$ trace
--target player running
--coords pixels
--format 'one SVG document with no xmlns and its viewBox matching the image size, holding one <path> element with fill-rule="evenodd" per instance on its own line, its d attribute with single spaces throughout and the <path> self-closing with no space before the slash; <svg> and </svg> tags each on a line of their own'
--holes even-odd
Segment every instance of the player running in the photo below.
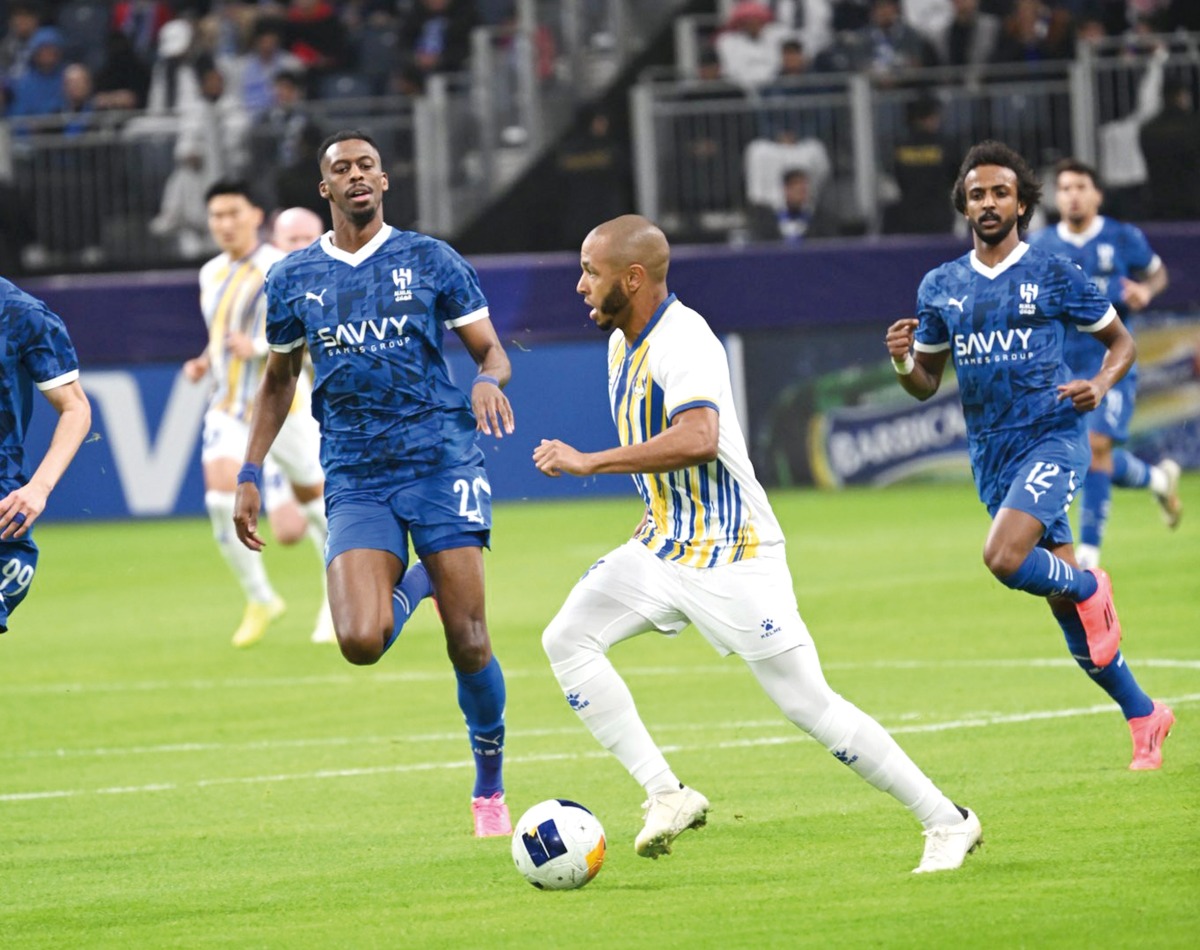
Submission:
<svg viewBox="0 0 1200 950">
<path fill-rule="evenodd" d="M 1028 244 L 1073 260 L 1107 297 L 1123 321 L 1142 310 L 1168 286 L 1168 271 L 1139 228 L 1098 214 L 1104 198 L 1094 168 L 1073 159 L 1064 159 L 1056 165 L 1056 205 L 1062 219 L 1056 226 L 1031 234 Z M 1178 493 L 1180 466 L 1170 458 L 1151 466 L 1119 446 L 1127 440 L 1136 400 L 1137 362 L 1105 396 L 1098 407 L 1086 416 L 1092 458 L 1082 484 L 1079 543 L 1075 547 L 1076 561 L 1085 568 L 1098 566 L 1112 487 L 1149 489 L 1158 502 L 1168 527 L 1178 527 L 1183 507 Z M 1068 332 L 1064 342 L 1065 360 L 1075 378 L 1090 378 L 1099 371 L 1106 349 L 1089 334 Z"/>
<path fill-rule="evenodd" d="M 219 550 L 243 590 L 246 602 L 242 619 L 231 639 L 234 647 L 250 647 L 265 635 L 268 625 L 284 613 L 285 605 L 271 585 L 261 556 L 243 547 L 231 531 L 237 473 L 245 450 L 253 400 L 267 357 L 265 278 L 268 269 L 286 253 L 260 237 L 263 215 L 246 182 L 222 179 L 209 187 L 206 196 L 209 231 L 222 252 L 204 264 L 200 272 L 200 304 L 210 338 L 203 354 L 184 363 L 185 376 L 195 383 L 209 377 L 213 389 L 205 415 L 201 456 L 205 487 L 205 501 Z M 306 377 L 300 385 L 279 437 L 272 446 L 267 477 L 266 505 L 276 538 L 282 543 L 295 543 L 306 531 L 294 529 L 293 498 L 299 506 L 308 535 L 321 553 L 327 537 L 318 428 L 309 411 L 310 387 Z M 332 624 L 327 603 L 322 602 L 311 638 L 315 643 L 332 641 Z"/>
<path fill-rule="evenodd" d="M 477 837 L 512 834 L 502 779 L 505 683 L 486 628 L 482 548 L 490 544 L 490 489 L 476 430 L 499 437 L 513 431 L 513 412 L 501 389 L 510 377 L 510 364 L 489 318 L 489 310 L 472 266 L 442 241 L 385 225 L 382 200 L 389 183 L 376 144 L 366 133 L 344 130 L 329 137 L 319 148 L 320 192 L 330 202 L 334 228 L 315 244 L 286 256 L 267 276 L 269 361 L 256 400 L 235 515 L 238 535 L 251 550 L 262 549 L 257 524 L 261 464 L 286 417 L 307 346 L 315 370 L 313 413 L 320 423 L 329 530 L 326 558 L 329 597 L 341 652 L 352 664 L 373 664 L 390 648 L 419 600 L 435 589 L 476 767 L 472 807 Z M 468 397 L 450 381 L 442 350 L 446 329 L 455 331 L 479 367 Z M 406 571 L 410 538 L 421 563 Z"/>
<path fill-rule="evenodd" d="M 33 538 L 33 525 L 45 508 L 49 497 L 87 435 L 91 422 L 90 404 L 80 385 L 78 360 L 63 321 L 40 301 L 0 277 L 0 485 L 0 635 L 8 630 L 9 616 L 27 596 L 35 576 L 39 550 Z M 50 444 L 32 476 L 28 476 L 24 440 L 33 410 L 32 391 L 35 385 L 59 415 Z"/>
<path fill-rule="evenodd" d="M 646 790 L 644 826 L 635 839 L 635 852 L 651 859 L 667 853 L 679 833 L 705 824 L 709 800 L 679 781 L 639 717 L 630 691 L 606 655 L 612 645 L 651 630 L 676 635 L 691 621 L 720 653 L 740 655 L 782 713 L 870 784 L 892 795 L 922 823 L 926 841 L 916 874 L 957 869 L 982 840 L 977 815 L 947 798 L 876 721 L 834 692 L 825 681 L 813 640 L 800 616 L 785 556 L 784 536 L 753 470 L 738 421 L 724 349 L 703 318 L 667 291 L 669 247 L 663 232 L 643 217 L 628 215 L 601 224 L 586 237 L 581 250 L 582 275 L 576 288 L 592 309 L 591 318 L 609 337 L 609 390 L 620 446 L 586 454 L 558 440 L 542 440 L 532 456 L 538 469 L 549 476 L 631 473 L 646 508 L 634 538 L 597 561 L 581 579 L 543 635 L 543 645 L 559 685 L 584 724 Z"/>
<path fill-rule="evenodd" d="M 1135 343 L 1107 298 L 1074 263 L 1029 246 L 1019 238 L 1040 198 L 1040 181 L 1016 151 L 989 140 L 973 147 L 964 159 L 954 191 L 955 206 L 972 228 L 973 251 L 926 274 L 918 290 L 917 318 L 902 319 L 889 326 L 885 340 L 903 389 L 922 400 L 937 392 L 948 357 L 953 357 L 968 433 L 969 451 L 978 493 L 993 519 L 982 556 L 988 568 L 1005 586 L 1046 598 L 1076 662 L 1117 702 L 1129 723 L 1134 749 L 1131 770 L 1161 768 L 1163 742 L 1175 720 L 1172 711 L 1140 690 L 1119 649 L 1121 632 L 1108 575 L 1099 568 L 1083 570 L 1076 563 L 1067 511 L 1088 462 L 1085 414 L 1095 409 L 1133 363 Z M 1078 330 L 1091 335 L 1106 351 L 1097 373 L 1089 378 L 1074 377 L 1063 361 L 1063 337 Z"/>
</svg>

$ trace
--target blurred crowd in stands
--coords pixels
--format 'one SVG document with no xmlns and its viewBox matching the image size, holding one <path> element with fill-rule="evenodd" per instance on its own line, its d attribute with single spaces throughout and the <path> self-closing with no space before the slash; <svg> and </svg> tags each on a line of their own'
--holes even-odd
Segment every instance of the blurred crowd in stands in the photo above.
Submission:
<svg viewBox="0 0 1200 950">
<path fill-rule="evenodd" d="M 1200 119 L 1194 107 L 1200 66 L 1195 31 L 1200 30 L 1200 0 L 751 0 L 720 4 L 722 14 L 698 39 L 695 64 L 680 63 L 684 83 L 676 101 L 720 101 L 727 122 L 698 122 L 692 112 L 679 112 L 673 132 L 681 173 L 677 235 L 690 240 L 781 240 L 791 242 L 877 230 L 886 233 L 945 233 L 960 225 L 946 198 L 967 145 L 946 131 L 949 84 L 972 89 L 1017 76 L 1065 82 L 1070 64 L 1085 51 L 1101 61 L 1121 63 L 1124 70 L 1105 73 L 1115 83 L 1098 85 L 1099 165 L 1110 179 L 1108 212 L 1136 219 L 1200 219 Z M 836 189 L 836 165 L 846 165 L 845 147 L 815 121 L 777 106 L 836 89 L 832 76 L 866 75 L 875 89 L 903 93 L 895 119 L 885 111 L 875 118 L 889 123 L 885 154 L 879 156 L 880 219 L 868 223 L 854 210 L 854 198 Z M 714 182 L 736 177 L 747 201 L 744 220 L 732 226 L 712 214 Z M 1070 149 L 1070 122 L 1042 129 L 1043 153 L 1027 155 L 1032 163 L 1049 167 Z M 735 127 L 736 102 L 757 109 L 756 120 Z M 1165 68 L 1169 52 L 1183 56 L 1187 68 Z M 985 99 L 971 108 L 987 110 Z"/>
<path fill-rule="evenodd" d="M 24 129 L 69 136 L 94 127 L 106 116 L 136 110 L 139 131 L 170 130 L 173 166 L 155 202 L 149 231 L 186 259 L 209 251 L 202 194 L 216 178 L 247 175 L 264 184 L 266 206 L 304 205 L 328 216 L 314 185 L 313 151 L 330 124 L 315 117 L 322 103 L 377 96 L 417 98 L 433 73 L 461 71 L 470 56 L 473 27 L 515 25 L 517 0 L 296 0 L 269 2 L 136 0 L 103 4 L 89 0 L 0 0 L 0 84 L 10 140 L 19 141 Z M 906 69 L 937 66 L 959 67 L 967 78 L 995 63 L 1066 63 L 1087 43 L 1109 56 L 1147 53 L 1149 36 L 1200 31 L 1200 0 L 779 0 L 712 2 L 687 8 L 720 24 L 700 44 L 698 62 L 680 70 L 698 100 L 740 96 L 765 103 L 824 74 L 868 73 L 878 85 L 904 85 Z M 787 124 L 758 134 L 793 151 L 760 149 L 768 181 L 747 174 L 744 201 L 750 237 L 794 241 L 844 231 L 820 205 L 830 161 Z M 881 226 L 887 232 L 947 231 L 953 224 L 944 196 L 960 155 L 940 132 L 942 103 L 934 86 L 907 103 L 904 135 L 884 164 L 894 188 Z M 1154 191 L 1153 180 L 1195 179 L 1200 156 L 1200 122 L 1195 113 L 1195 81 L 1165 75 L 1153 115 L 1135 115 L 1135 128 L 1120 141 L 1142 149 L 1150 191 L 1128 206 L 1134 217 L 1200 217 L 1200 199 Z M 573 218 L 632 209 L 629 133 L 612 122 L 613 110 L 587 110 L 558 148 L 558 169 L 584 189 L 566 194 L 579 206 Z M 20 181 L 5 181 L 0 171 L 0 268 L 39 267 L 36 243 L 21 215 Z M 538 56 L 552 69 L 554 37 L 541 34 Z M 412 153 L 411 136 L 392 143 L 398 153 Z M 399 215 L 410 224 L 416 212 L 411 199 Z"/>
</svg>

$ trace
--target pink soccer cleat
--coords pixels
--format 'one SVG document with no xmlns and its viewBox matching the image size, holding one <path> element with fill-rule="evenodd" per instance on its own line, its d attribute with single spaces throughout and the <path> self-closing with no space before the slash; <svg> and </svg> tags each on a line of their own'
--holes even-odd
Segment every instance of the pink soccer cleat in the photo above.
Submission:
<svg viewBox="0 0 1200 950">
<path fill-rule="evenodd" d="M 1169 734 L 1175 722 L 1175 716 L 1170 708 L 1155 700 L 1151 714 L 1129 720 L 1134 749 L 1133 758 L 1129 766 L 1130 770 L 1156 770 L 1162 767 L 1162 743 Z"/>
<path fill-rule="evenodd" d="M 1098 581 L 1098 589 L 1092 596 L 1076 604 L 1077 613 L 1085 631 L 1090 658 L 1097 667 L 1102 668 L 1110 664 L 1118 651 L 1121 634 L 1121 630 L 1114 604 L 1111 579 L 1103 569 L 1097 567 L 1088 570 Z"/>
<path fill-rule="evenodd" d="M 489 796 L 480 796 L 472 799 L 472 809 L 474 821 L 474 835 L 479 838 L 510 836 L 513 830 L 509 810 L 505 802 L 504 794 L 500 792 Z"/>
</svg>

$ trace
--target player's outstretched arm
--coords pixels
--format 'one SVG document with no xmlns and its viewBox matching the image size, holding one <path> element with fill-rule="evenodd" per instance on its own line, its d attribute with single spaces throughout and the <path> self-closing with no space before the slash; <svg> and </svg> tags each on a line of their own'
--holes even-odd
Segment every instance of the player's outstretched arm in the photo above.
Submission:
<svg viewBox="0 0 1200 950">
<path fill-rule="evenodd" d="M 294 399 L 297 379 L 302 370 L 305 348 L 301 346 L 286 353 L 269 352 L 264 373 L 255 397 L 244 465 L 238 479 L 233 519 L 238 538 L 249 549 L 259 551 L 266 545 L 257 532 L 257 519 L 261 504 L 261 468 L 266 455 L 282 427 Z"/>
<path fill-rule="evenodd" d="M 23 537 L 44 510 L 49 495 L 60 479 L 87 435 L 91 425 L 91 410 L 89 401 L 77 380 L 42 392 L 59 416 L 49 447 L 43 458 L 27 484 L 8 494 L 0 503 L 0 539 L 18 538 Z"/>
<path fill-rule="evenodd" d="M 597 474 L 634 474 L 670 472 L 708 463 L 717 458 L 719 434 L 719 416 L 716 410 L 709 407 L 697 407 L 678 413 L 666 430 L 644 442 L 616 447 L 592 453 L 583 453 L 571 446 L 558 440 L 542 440 L 533 453 L 533 460 L 538 470 L 552 477 L 567 474 L 582 476 Z"/>
<path fill-rule="evenodd" d="M 478 366 L 478 373 L 470 388 L 472 407 L 479 431 L 501 438 L 506 434 L 512 434 L 515 427 L 514 413 L 508 399 L 501 390 L 511 378 L 511 365 L 490 320 L 485 318 L 460 327 L 456 331 Z"/>
<path fill-rule="evenodd" d="M 1120 318 L 1116 317 L 1103 329 L 1094 334 L 1095 338 L 1105 345 L 1107 350 L 1099 372 L 1089 380 L 1073 380 L 1058 387 L 1059 399 L 1070 399 L 1075 409 L 1080 412 L 1087 412 L 1096 408 L 1110 389 L 1128 372 L 1136 357 L 1136 345 L 1134 339 Z"/>
<path fill-rule="evenodd" d="M 889 325 L 885 338 L 885 342 L 900 384 L 910 394 L 921 400 L 927 399 L 936 393 L 940 385 L 948 352 L 928 353 L 920 352 L 914 353 L 912 348 L 919 320 L 915 318 L 904 318 Z"/>
</svg>

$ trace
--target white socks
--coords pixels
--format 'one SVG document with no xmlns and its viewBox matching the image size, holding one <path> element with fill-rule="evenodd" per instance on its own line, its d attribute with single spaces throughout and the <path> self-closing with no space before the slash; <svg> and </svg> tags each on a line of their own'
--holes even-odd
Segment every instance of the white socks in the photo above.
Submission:
<svg viewBox="0 0 1200 950">
<path fill-rule="evenodd" d="M 824 679 L 814 647 L 804 646 L 765 660 L 747 662 L 764 689 L 791 721 L 809 734 L 874 787 L 891 795 L 907 808 L 925 827 L 962 822 L 963 817 L 957 808 L 912 761 L 891 736 L 873 719 L 830 689 Z"/>
<path fill-rule="evenodd" d="M 247 600 L 260 603 L 268 603 L 276 599 L 276 595 L 267 578 L 261 555 L 248 549 L 238 539 L 232 522 L 235 494 L 228 492 L 206 491 L 205 502 L 213 527 L 214 537 L 223 556 L 242 588 Z"/>
<path fill-rule="evenodd" d="M 611 751 L 637 782 L 651 794 L 679 789 L 679 782 L 673 775 L 664 757 L 640 719 L 631 693 L 606 656 L 585 649 L 569 660 L 550 665 L 569 701 L 584 723 L 603 747 Z"/>
</svg>

